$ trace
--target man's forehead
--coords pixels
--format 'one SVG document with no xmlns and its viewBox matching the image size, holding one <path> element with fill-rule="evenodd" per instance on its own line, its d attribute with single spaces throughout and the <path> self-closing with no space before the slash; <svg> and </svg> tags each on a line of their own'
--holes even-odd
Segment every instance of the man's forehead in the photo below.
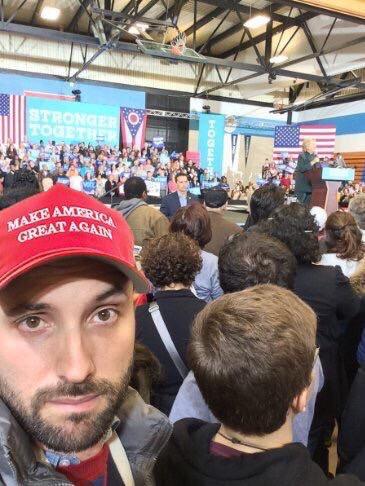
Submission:
<svg viewBox="0 0 365 486">
<path fill-rule="evenodd" d="M 29 294 L 36 293 L 43 289 L 50 287 L 54 288 L 65 283 L 84 279 L 97 280 L 114 285 L 117 289 L 124 290 L 130 281 L 122 272 L 112 265 L 96 259 L 80 257 L 81 258 L 66 258 L 50 262 L 30 270 L 10 283 L 9 285 L 0 291 L 0 297 L 15 295 L 20 292 Z"/>
</svg>

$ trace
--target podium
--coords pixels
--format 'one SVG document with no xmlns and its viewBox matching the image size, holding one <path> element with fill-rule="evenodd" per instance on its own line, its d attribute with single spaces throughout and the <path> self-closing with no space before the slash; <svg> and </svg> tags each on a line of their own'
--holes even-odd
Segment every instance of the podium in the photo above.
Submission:
<svg viewBox="0 0 365 486">
<path fill-rule="evenodd" d="M 310 181 L 312 185 L 312 191 L 310 207 L 317 206 L 323 207 L 327 212 L 327 214 L 330 214 L 338 209 L 338 191 L 342 182 L 345 181 L 353 181 L 355 177 L 355 169 L 347 168 L 339 168 L 326 167 L 322 168 L 314 168 L 307 173 L 307 177 Z"/>
</svg>

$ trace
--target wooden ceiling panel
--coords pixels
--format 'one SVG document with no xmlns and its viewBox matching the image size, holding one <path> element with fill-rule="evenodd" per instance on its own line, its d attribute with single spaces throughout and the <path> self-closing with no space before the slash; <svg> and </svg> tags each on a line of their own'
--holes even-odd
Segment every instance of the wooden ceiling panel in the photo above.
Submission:
<svg viewBox="0 0 365 486">
<path fill-rule="evenodd" d="M 365 19 L 365 4 L 364 0 L 348 0 L 345 2 L 342 0 L 297 0 L 296 3 L 300 4 L 313 6 L 343 14 L 354 16 Z"/>
</svg>

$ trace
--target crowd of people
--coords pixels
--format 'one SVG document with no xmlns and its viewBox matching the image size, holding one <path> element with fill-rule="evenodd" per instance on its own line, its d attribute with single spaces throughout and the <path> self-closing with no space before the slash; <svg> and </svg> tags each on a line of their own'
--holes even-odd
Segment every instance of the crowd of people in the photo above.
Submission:
<svg viewBox="0 0 365 486">
<path fill-rule="evenodd" d="M 224 177 L 216 187 L 201 187 L 199 198 L 192 189 L 199 170 L 180 156 L 173 162 L 167 153 L 146 147 L 142 152 L 87 148 L 82 144 L 72 147 L 43 144 L 36 147 L 8 147 L 0 156 L 4 193 L 0 200 L 0 423 L 0 483 L 6 485 L 47 484 L 151 486 L 213 486 L 278 484 L 282 486 L 365 485 L 365 193 L 354 194 L 347 207 L 327 215 L 324 209 L 289 201 L 286 187 L 271 183 L 243 188 L 249 202 L 249 217 L 242 228 L 224 217 L 232 192 Z M 122 200 L 113 209 L 92 197 L 84 184 L 107 177 L 113 191 L 114 171 L 119 179 L 127 167 Z M 147 204 L 148 180 L 157 174 L 168 178 L 169 188 L 158 209 Z M 338 465 L 330 469 L 329 450 L 336 429 Z M 68 178 L 68 185 L 57 178 Z"/>
<path fill-rule="evenodd" d="M 176 191 L 175 176 L 180 171 L 187 175 L 190 188 L 200 188 L 204 183 L 213 180 L 207 170 L 201 169 L 191 160 L 186 160 L 183 154 L 173 152 L 169 153 L 166 148 L 157 148 L 146 142 L 142 150 L 127 148 L 121 150 L 108 146 L 93 146 L 82 143 L 70 145 L 42 141 L 38 144 L 22 144 L 18 147 L 11 143 L 0 145 L 0 192 L 5 194 L 14 184 L 14 174 L 21 169 L 26 169 L 35 173 L 42 190 L 48 190 L 56 183 L 61 183 L 74 189 L 100 198 L 107 193 L 112 193 L 116 196 L 124 194 L 124 183 L 130 176 L 137 176 L 147 181 L 159 181 L 162 189 L 165 193 Z"/>
</svg>

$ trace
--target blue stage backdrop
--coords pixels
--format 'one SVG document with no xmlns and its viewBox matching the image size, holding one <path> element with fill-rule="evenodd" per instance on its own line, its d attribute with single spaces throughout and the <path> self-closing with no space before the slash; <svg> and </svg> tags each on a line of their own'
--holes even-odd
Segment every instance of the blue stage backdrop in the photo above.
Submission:
<svg viewBox="0 0 365 486">
<path fill-rule="evenodd" d="M 207 168 L 212 175 L 216 174 L 220 177 L 222 172 L 224 135 L 225 119 L 224 115 L 208 114 L 199 114 L 199 142 L 200 164 L 202 168 Z"/>
<path fill-rule="evenodd" d="M 45 141 L 52 140 L 58 142 L 73 143 L 83 141 L 94 145 L 101 144 L 105 144 L 113 146 L 119 146 L 120 126 L 120 120 L 119 116 L 120 110 L 120 106 L 100 105 L 76 102 L 62 101 L 55 101 L 32 97 L 28 97 L 26 105 L 26 120 L 27 140 L 30 142 L 39 143 L 40 139 Z"/>
</svg>

